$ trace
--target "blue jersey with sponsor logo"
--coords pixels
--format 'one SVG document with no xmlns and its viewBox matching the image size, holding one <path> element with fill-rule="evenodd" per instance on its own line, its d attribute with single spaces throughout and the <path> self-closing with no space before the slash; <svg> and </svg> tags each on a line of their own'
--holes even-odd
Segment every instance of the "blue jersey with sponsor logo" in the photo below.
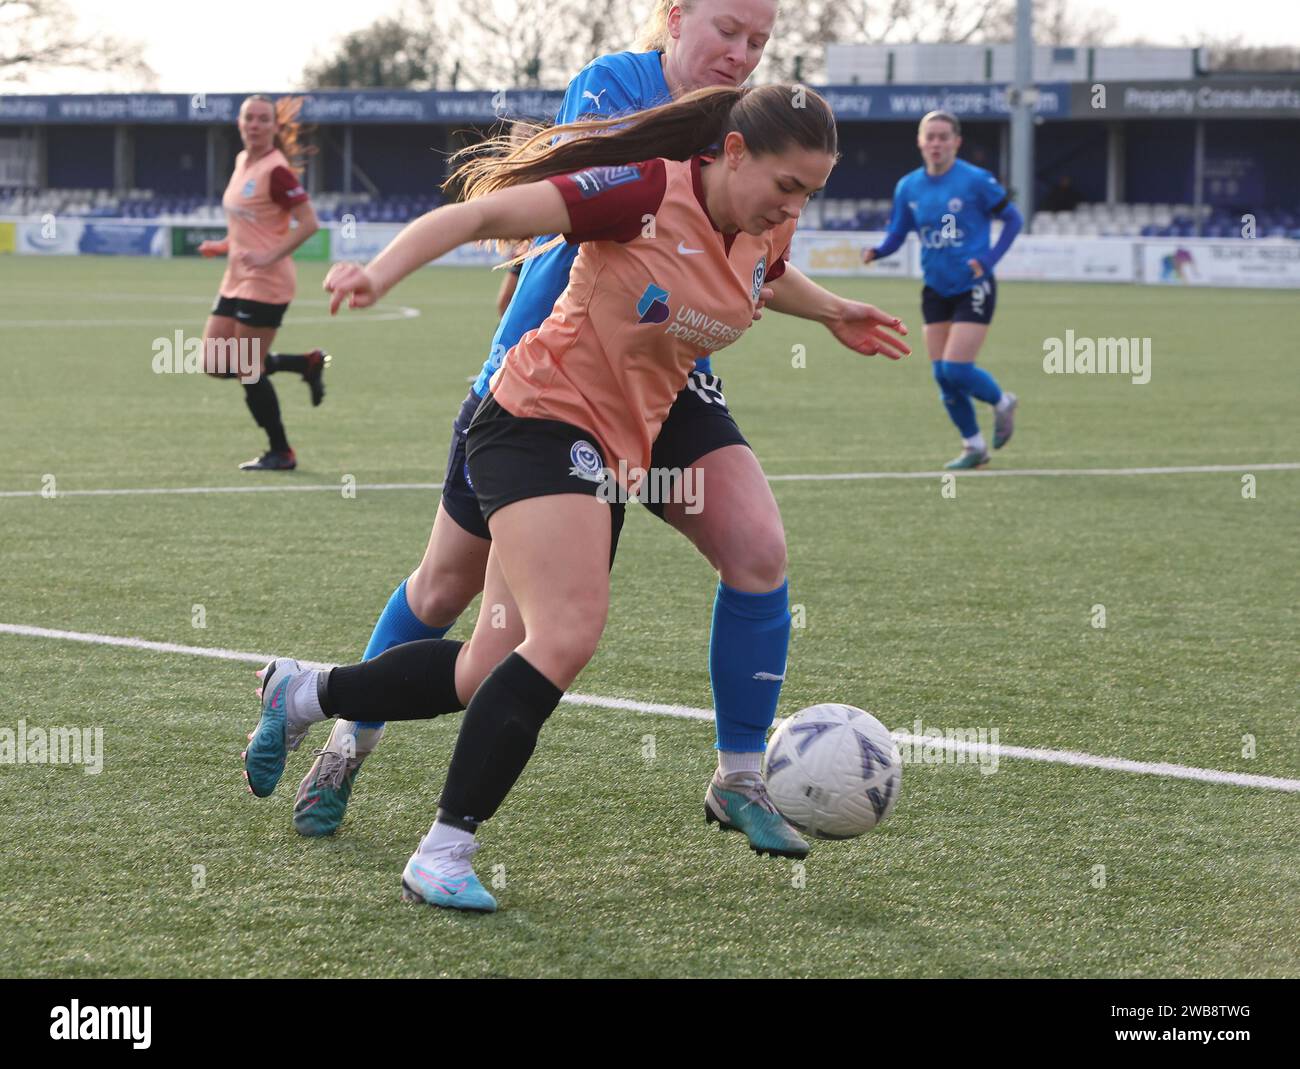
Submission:
<svg viewBox="0 0 1300 1069">
<path fill-rule="evenodd" d="M 915 230 L 920 238 L 922 268 L 925 283 L 944 297 L 957 296 L 972 289 L 976 278 L 968 263 L 972 259 L 986 260 L 990 251 L 990 220 L 1007 200 L 1007 193 L 991 173 L 958 158 L 949 170 L 942 175 L 932 176 L 922 167 L 906 175 L 897 183 L 889 232 L 878 248 L 879 255 L 886 255 L 896 249 L 909 230 Z"/>
<path fill-rule="evenodd" d="M 587 118 L 607 118 L 668 103 L 672 95 L 663 77 L 661 52 L 623 52 L 597 57 L 570 82 L 556 119 L 557 125 Z M 542 325 L 568 284 L 571 269 L 579 248 L 565 243 L 524 263 L 515 293 L 493 337 L 491 351 L 472 389 L 481 397 L 486 394 L 488 383 L 507 353 L 528 332 Z M 711 371 L 707 356 L 696 364 L 701 371 Z M 548 243 L 554 235 L 537 237 L 535 245 Z"/>
</svg>

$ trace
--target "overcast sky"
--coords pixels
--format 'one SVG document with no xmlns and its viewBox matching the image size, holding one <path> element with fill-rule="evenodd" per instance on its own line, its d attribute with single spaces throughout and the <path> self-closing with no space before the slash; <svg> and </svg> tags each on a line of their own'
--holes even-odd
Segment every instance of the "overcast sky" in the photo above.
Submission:
<svg viewBox="0 0 1300 1069">
<path fill-rule="evenodd" d="M 297 89 L 299 73 L 315 53 L 326 53 L 340 36 L 400 7 L 398 0 L 375 0 L 359 4 L 352 0 L 314 0 L 306 4 L 269 2 L 265 0 L 219 0 L 212 4 L 158 0 L 72 0 L 71 6 L 87 27 L 146 42 L 146 60 L 159 75 L 159 91 L 180 93 Z M 1300 1 L 1287 0 L 1072 0 L 1072 8 L 1082 13 L 1093 10 L 1109 11 L 1117 17 L 1116 39 L 1142 36 L 1156 43 L 1177 45 L 1241 35 L 1247 43 L 1300 45 Z M 105 91 L 103 76 L 63 72 L 34 76 L 18 91 L 36 93 Z M 644 0 L 632 0 L 644 8 Z"/>
</svg>

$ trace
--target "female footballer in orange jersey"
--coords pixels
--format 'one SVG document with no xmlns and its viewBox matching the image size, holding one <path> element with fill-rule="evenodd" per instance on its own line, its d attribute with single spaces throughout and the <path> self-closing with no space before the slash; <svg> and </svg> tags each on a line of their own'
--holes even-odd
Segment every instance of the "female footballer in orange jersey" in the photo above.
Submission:
<svg viewBox="0 0 1300 1069">
<path fill-rule="evenodd" d="M 305 354 L 271 353 L 270 348 L 297 285 L 292 253 L 320 228 L 316 214 L 300 181 L 301 161 L 308 153 L 298 142 L 297 116 L 302 102 L 284 97 L 277 105 L 265 96 L 255 95 L 243 100 L 237 125 L 244 146 L 222 199 L 229 233 L 223 241 L 203 241 L 198 250 L 205 256 L 228 255 L 228 265 L 204 332 L 205 372 L 217 378 L 240 378 L 253 419 L 268 434 L 269 448 L 262 456 L 239 465 L 242 470 L 292 470 L 297 461 L 284 432 L 277 395 L 268 376 L 277 371 L 297 371 L 309 385 L 313 405 L 319 405 L 324 395 L 323 372 L 330 359 L 320 348 Z"/>
<path fill-rule="evenodd" d="M 250 790 L 262 797 L 275 790 L 289 748 L 297 747 L 311 722 L 336 715 L 359 720 L 426 718 L 466 708 L 435 822 L 403 872 L 403 897 L 443 907 L 491 912 L 497 905 L 470 868 L 477 827 L 496 812 L 534 752 L 542 726 L 597 647 L 609 606 L 609 574 L 623 515 L 622 496 L 610 502 L 610 482 L 649 468 L 654 440 L 701 352 L 719 350 L 743 335 L 765 290 L 772 310 L 819 321 L 849 350 L 898 358 L 907 353 L 901 321 L 876 308 L 826 292 L 785 261 L 798 217 L 809 196 L 824 186 L 838 153 L 830 105 L 809 89 L 775 84 L 756 89 L 706 88 L 632 118 L 558 126 L 556 132 L 603 133 L 545 144 L 546 132 L 514 156 L 465 167 L 467 201 L 437 209 L 409 226 L 370 265 L 335 264 L 326 280 L 332 306 L 369 307 L 417 267 L 468 241 L 549 233 L 580 246 L 565 292 L 541 327 L 524 335 L 495 373 L 468 431 L 469 476 L 492 535 L 483 605 L 505 607 L 506 628 L 485 612 L 468 643 L 431 639 L 401 644 L 362 664 L 317 672 L 280 658 L 264 670 L 262 718 L 244 756 Z M 772 807 L 762 851 L 794 857 L 808 852 Z M 647 212 L 657 219 L 654 235 L 644 232 Z"/>
</svg>

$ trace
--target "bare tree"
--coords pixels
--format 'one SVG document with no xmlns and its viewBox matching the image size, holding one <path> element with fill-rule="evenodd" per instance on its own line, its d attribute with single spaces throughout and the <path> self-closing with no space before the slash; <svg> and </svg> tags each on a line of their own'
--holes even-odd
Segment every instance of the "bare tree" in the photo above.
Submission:
<svg viewBox="0 0 1300 1069">
<path fill-rule="evenodd" d="M 436 0 L 414 0 L 396 13 L 341 38 L 328 55 L 314 57 L 303 71 L 301 81 L 308 88 L 396 88 L 415 89 L 456 88 L 460 76 L 456 35 Z"/>
<path fill-rule="evenodd" d="M 629 49 L 649 5 L 638 5 L 639 11 L 617 0 L 502 0 L 479 7 L 470 7 L 463 11 L 464 41 L 472 50 L 473 59 L 464 57 L 474 82 L 480 86 L 561 87 L 597 55 Z"/>
<path fill-rule="evenodd" d="M 1064 46 L 1094 46 L 1113 43 L 1117 22 L 1116 16 L 1104 11 L 1079 12 L 1072 9 L 1071 0 L 1034 0 L 1033 10 L 1034 38 L 1037 45 Z M 1008 0 L 991 12 L 981 40 L 989 42 L 1011 42 L 1015 39 L 1016 7 L 1014 0 Z"/>
<path fill-rule="evenodd" d="M 415 0 L 403 13 L 346 37 L 329 58 L 316 61 L 304 74 L 308 85 L 435 88 L 561 87 L 595 56 L 631 48 L 651 5 L 648 0 L 628 5 L 625 0 L 483 0 L 451 7 L 442 0 Z M 824 78 L 825 45 L 835 43 L 995 43 L 1014 39 L 1016 0 L 786 0 L 755 76 L 757 82 L 792 80 L 815 82 Z M 1067 0 L 1035 0 L 1036 39 L 1042 44 L 1096 44 L 1113 34 L 1115 19 L 1107 14 L 1076 15 Z"/>
<path fill-rule="evenodd" d="M 157 75 L 143 59 L 143 44 L 108 35 L 86 33 L 78 28 L 76 18 L 65 0 L 0 0 L 0 82 L 24 84 L 31 75 L 60 70 L 86 70 L 111 74 L 141 88 L 151 88 L 157 84 Z"/>
<path fill-rule="evenodd" d="M 1212 73 L 1245 72 L 1300 72 L 1300 48 L 1286 45 L 1268 46 L 1253 46 L 1245 44 L 1242 35 L 1227 38 L 1198 42 L 1205 50 L 1206 65 Z"/>
<path fill-rule="evenodd" d="M 827 44 L 981 43 L 1008 40 L 1014 33 L 1015 0 L 811 0 L 782 9 L 774 36 L 755 75 L 758 81 L 792 80 L 817 81 L 825 76 L 824 55 Z M 1063 7 L 1068 0 L 1036 0 L 1042 7 L 1055 3 Z"/>
</svg>

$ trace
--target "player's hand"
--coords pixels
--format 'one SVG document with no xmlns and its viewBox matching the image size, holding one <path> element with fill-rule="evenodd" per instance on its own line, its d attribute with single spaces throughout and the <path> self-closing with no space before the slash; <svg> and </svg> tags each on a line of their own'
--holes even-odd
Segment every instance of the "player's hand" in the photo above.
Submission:
<svg viewBox="0 0 1300 1069">
<path fill-rule="evenodd" d="M 876 258 L 876 253 L 874 248 L 867 248 L 862 251 L 861 257 L 864 264 L 871 264 Z"/>
<path fill-rule="evenodd" d="M 909 332 L 900 319 L 871 305 L 861 302 L 846 300 L 841 303 L 839 315 L 826 323 L 827 328 L 845 347 L 864 355 L 881 355 L 896 360 L 910 353 L 911 349 L 901 338 Z"/>
<path fill-rule="evenodd" d="M 346 298 L 349 308 L 363 308 L 373 306 L 383 295 L 373 279 L 362 265 L 351 262 L 341 262 L 333 265 L 328 273 L 323 285 L 324 289 L 331 293 L 329 314 L 334 315 Z"/>
<path fill-rule="evenodd" d="M 968 265 L 972 270 L 974 278 L 978 279 L 983 276 L 985 272 L 983 266 L 979 260 L 973 258 L 968 261 Z"/>
<path fill-rule="evenodd" d="M 765 286 L 760 289 L 759 297 L 755 305 L 753 316 L 753 321 L 761 320 L 761 311 L 765 304 L 769 300 L 774 296 L 774 291 L 769 287 Z"/>
<path fill-rule="evenodd" d="M 205 240 L 200 243 L 197 250 L 201 256 L 208 257 L 213 257 L 226 255 L 228 248 L 226 241 L 209 240 Z"/>
</svg>

